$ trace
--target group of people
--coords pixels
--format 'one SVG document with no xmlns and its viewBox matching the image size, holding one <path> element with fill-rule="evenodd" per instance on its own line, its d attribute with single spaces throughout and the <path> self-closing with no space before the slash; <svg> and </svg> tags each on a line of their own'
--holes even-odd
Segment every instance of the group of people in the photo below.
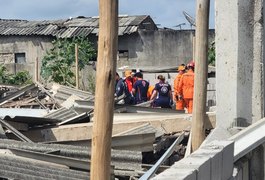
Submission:
<svg viewBox="0 0 265 180">
<path fill-rule="evenodd" d="M 151 100 L 152 107 L 172 108 L 173 102 L 177 103 L 176 104 L 176 110 L 182 110 L 187 109 L 188 113 L 192 113 L 193 98 L 194 80 L 194 62 L 192 61 L 186 66 L 183 64 L 178 67 L 178 74 L 174 81 L 174 93 L 172 93 L 172 89 L 169 83 L 165 82 L 165 77 L 162 75 L 158 75 L 157 78 L 158 82 L 153 86 L 149 84 L 149 82 L 143 79 L 143 74 L 140 72 L 133 73 L 130 69 L 124 72 L 125 78 L 121 78 L 117 72 L 116 75 L 115 97 L 120 104 L 138 104 L 146 102 Z"/>
<path fill-rule="evenodd" d="M 191 61 L 191 62 L 186 65 L 188 66 L 186 66 L 183 64 L 178 67 L 178 74 L 175 79 L 174 82 L 174 100 L 176 103 L 176 110 L 184 110 L 184 108 L 186 108 L 188 113 L 192 113 L 193 103 L 194 83 L 194 71 L 195 65 L 194 61 Z"/>
</svg>

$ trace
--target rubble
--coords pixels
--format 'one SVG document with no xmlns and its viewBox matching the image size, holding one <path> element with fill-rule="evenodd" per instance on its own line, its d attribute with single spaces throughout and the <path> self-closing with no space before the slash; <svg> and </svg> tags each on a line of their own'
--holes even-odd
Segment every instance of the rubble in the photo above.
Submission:
<svg viewBox="0 0 265 180">
<path fill-rule="evenodd" d="M 38 83 L 23 87 L 9 93 L 5 90 L 6 95 L 1 97 L 0 102 L 1 111 L 0 122 L 3 128 L 0 132 L 0 151 L 3 155 L 0 159 L 1 164 L 0 173 L 0 178 L 37 179 L 45 179 L 44 173 L 50 173 L 48 178 L 61 179 L 89 179 L 92 129 L 93 121 L 94 97 L 91 93 L 55 84 L 49 89 Z M 115 105 L 115 109 L 113 125 L 112 150 L 111 162 L 112 168 L 112 179 L 138 179 L 159 160 L 176 139 L 183 135 L 183 139 L 172 149 L 171 156 L 169 156 L 160 164 L 156 167 L 157 173 L 161 172 L 177 161 L 184 157 L 186 147 L 188 140 L 191 123 L 190 115 L 185 114 L 183 111 L 178 111 L 167 109 L 158 109 L 150 108 L 145 104 L 138 106 Z M 208 117 L 207 129 L 215 128 L 215 118 L 211 113 Z M 23 162 L 27 164 L 27 168 L 22 167 Z M 33 169 L 39 173 L 28 170 Z"/>
</svg>

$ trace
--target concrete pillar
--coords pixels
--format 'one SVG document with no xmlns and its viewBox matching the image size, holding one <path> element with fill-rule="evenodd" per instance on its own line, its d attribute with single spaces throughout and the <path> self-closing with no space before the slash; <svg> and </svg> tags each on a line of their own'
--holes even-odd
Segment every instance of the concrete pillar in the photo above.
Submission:
<svg viewBox="0 0 265 180">
<path fill-rule="evenodd" d="M 254 180 L 255 179 L 264 179 L 264 150 L 263 145 L 261 145 L 252 151 L 249 166 L 249 178 Z"/>
<path fill-rule="evenodd" d="M 216 82 L 216 90 L 217 110 L 216 114 L 217 120 L 217 125 L 227 129 L 233 126 L 246 126 L 260 119 L 264 116 L 264 101 L 263 94 L 264 90 L 263 83 L 264 79 L 262 65 L 263 67 L 262 41 L 263 33 L 262 8 L 263 0 L 232 0 L 224 2 L 223 0 L 216 0 Z"/>
</svg>

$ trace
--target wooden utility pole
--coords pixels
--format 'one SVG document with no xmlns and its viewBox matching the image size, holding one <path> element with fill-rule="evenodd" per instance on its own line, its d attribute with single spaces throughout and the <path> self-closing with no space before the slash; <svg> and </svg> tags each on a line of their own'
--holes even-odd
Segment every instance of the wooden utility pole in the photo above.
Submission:
<svg viewBox="0 0 265 180">
<path fill-rule="evenodd" d="M 39 67 L 38 62 L 38 58 L 37 56 L 35 63 L 35 82 L 38 82 L 39 80 Z"/>
<path fill-rule="evenodd" d="M 196 29 L 195 36 L 196 40 L 195 55 L 195 85 L 193 102 L 192 125 L 192 139 L 191 148 L 192 152 L 199 148 L 199 147 L 205 138 L 205 131 L 204 124 L 206 113 L 206 103 L 207 85 L 208 63 L 208 59 L 207 55 L 208 49 L 208 41 L 209 19 L 209 14 L 210 0 L 197 0 L 196 21 Z"/>
<path fill-rule="evenodd" d="M 75 57 L 76 71 L 76 89 L 79 89 L 79 75 L 78 60 L 78 44 L 75 44 Z"/>
<path fill-rule="evenodd" d="M 115 80 L 116 68 L 117 51 L 118 41 L 118 0 L 99 0 L 99 30 L 98 53 L 97 63 L 96 82 L 95 106 L 92 141 L 92 154 L 91 171 L 90 178 L 93 180 L 109 180 L 111 176 L 110 172 L 111 152 L 111 147 L 112 131 L 113 121 L 114 99 Z"/>
</svg>

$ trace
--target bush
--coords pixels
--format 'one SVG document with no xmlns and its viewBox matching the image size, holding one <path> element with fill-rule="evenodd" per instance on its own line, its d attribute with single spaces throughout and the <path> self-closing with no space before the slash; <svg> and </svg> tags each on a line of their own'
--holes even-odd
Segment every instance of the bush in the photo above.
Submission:
<svg viewBox="0 0 265 180">
<path fill-rule="evenodd" d="M 32 80 L 30 76 L 28 71 L 21 71 L 16 74 L 8 74 L 6 68 L 1 63 L 0 68 L 0 83 L 2 84 L 19 85 L 29 84 L 32 83 Z"/>
</svg>

